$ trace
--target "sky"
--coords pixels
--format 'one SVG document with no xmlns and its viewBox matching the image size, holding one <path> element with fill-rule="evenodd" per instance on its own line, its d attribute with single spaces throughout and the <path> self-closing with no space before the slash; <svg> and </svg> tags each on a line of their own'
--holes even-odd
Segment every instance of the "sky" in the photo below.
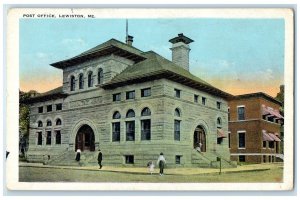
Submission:
<svg viewBox="0 0 300 200">
<path fill-rule="evenodd" d="M 204 18 L 182 19 L 161 19 L 128 19 L 129 29 L 129 35 L 134 36 L 133 46 L 143 51 L 153 50 L 171 61 L 171 53 L 169 40 L 181 33 L 194 40 L 190 45 L 190 72 L 220 89 L 234 95 L 258 92 L 264 92 L 274 97 L 279 91 L 279 86 L 284 83 L 284 19 L 216 19 Z M 45 92 L 62 85 L 62 70 L 54 68 L 50 64 L 75 56 L 112 38 L 125 42 L 126 24 L 125 19 L 20 19 L 19 57 L 20 73 L 20 90 L 24 91 L 35 90 L 39 92 Z"/>
</svg>

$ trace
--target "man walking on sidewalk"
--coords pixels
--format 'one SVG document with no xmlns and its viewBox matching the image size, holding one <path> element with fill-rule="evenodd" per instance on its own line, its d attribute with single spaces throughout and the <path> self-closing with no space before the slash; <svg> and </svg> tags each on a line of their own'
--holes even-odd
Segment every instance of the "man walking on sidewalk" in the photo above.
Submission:
<svg viewBox="0 0 300 200">
<path fill-rule="evenodd" d="M 99 169 L 103 168 L 102 167 L 102 153 L 100 149 L 99 148 L 98 159 Z"/>
</svg>

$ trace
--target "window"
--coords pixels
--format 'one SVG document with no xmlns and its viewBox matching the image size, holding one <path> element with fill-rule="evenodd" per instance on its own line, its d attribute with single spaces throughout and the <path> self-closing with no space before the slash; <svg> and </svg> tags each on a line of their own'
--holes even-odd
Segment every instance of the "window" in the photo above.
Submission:
<svg viewBox="0 0 300 200">
<path fill-rule="evenodd" d="M 112 139 L 113 143 L 115 141 L 120 141 L 120 122 L 113 122 L 112 125 Z"/>
<path fill-rule="evenodd" d="M 51 112 L 52 110 L 52 105 L 47 105 L 47 112 Z"/>
<path fill-rule="evenodd" d="M 151 116 L 151 110 L 147 107 L 143 109 L 141 113 L 142 118 L 141 121 L 141 140 L 150 140 L 151 138 L 151 119 L 149 119 L 149 116 Z"/>
<path fill-rule="evenodd" d="M 114 111 L 113 118 L 114 119 L 120 119 L 121 118 L 121 114 L 117 111 L 115 113 Z"/>
<path fill-rule="evenodd" d="M 42 145 L 42 132 L 38 132 L 37 135 L 38 133 L 37 145 Z"/>
<path fill-rule="evenodd" d="M 104 69 L 100 68 L 98 70 L 98 84 L 103 84 L 103 70 Z"/>
<path fill-rule="evenodd" d="M 174 89 L 175 95 L 175 97 L 180 98 L 180 93 L 181 91 L 177 89 Z"/>
<path fill-rule="evenodd" d="M 43 125 L 42 121 L 38 121 L 38 127 L 43 127 Z"/>
<path fill-rule="evenodd" d="M 181 155 L 176 155 L 175 158 L 175 164 L 181 164 Z"/>
<path fill-rule="evenodd" d="M 204 97 L 202 97 L 202 105 L 206 105 L 206 98 Z"/>
<path fill-rule="evenodd" d="M 228 148 L 231 148 L 231 142 L 230 141 L 231 137 L 231 133 L 228 133 Z"/>
<path fill-rule="evenodd" d="M 120 101 L 121 99 L 121 93 L 116 93 L 118 94 L 113 94 L 113 101 L 115 102 L 116 101 Z"/>
<path fill-rule="evenodd" d="M 55 132 L 57 133 L 56 134 L 55 138 L 56 144 L 61 144 L 61 134 L 59 130 Z"/>
<path fill-rule="evenodd" d="M 58 126 L 62 124 L 61 119 L 57 119 L 56 121 L 56 125 L 58 125 Z"/>
<path fill-rule="evenodd" d="M 245 148 L 245 132 L 240 132 L 238 133 L 239 143 L 239 148 Z"/>
<path fill-rule="evenodd" d="M 71 76 L 70 81 L 70 89 L 71 91 L 75 91 L 75 77 L 73 76 Z"/>
<path fill-rule="evenodd" d="M 132 155 L 125 155 L 125 164 L 134 164 L 134 156 Z"/>
<path fill-rule="evenodd" d="M 217 140 L 217 144 L 222 144 L 223 140 L 223 138 L 222 137 L 218 137 Z"/>
<path fill-rule="evenodd" d="M 198 101 L 199 95 L 194 95 L 194 102 L 197 103 L 198 103 Z"/>
<path fill-rule="evenodd" d="M 149 119 L 145 119 L 147 120 L 141 120 L 141 140 L 151 140 L 151 120 Z"/>
<path fill-rule="evenodd" d="M 230 108 L 228 108 L 228 121 L 230 121 Z"/>
<path fill-rule="evenodd" d="M 218 117 L 217 120 L 217 128 L 222 128 L 222 122 L 220 117 Z"/>
<path fill-rule="evenodd" d="M 263 148 L 266 148 L 266 141 L 263 141 Z"/>
<path fill-rule="evenodd" d="M 245 155 L 239 155 L 239 162 L 245 162 Z"/>
<path fill-rule="evenodd" d="M 88 74 L 88 87 L 92 87 L 93 85 L 93 73 L 90 71 Z"/>
<path fill-rule="evenodd" d="M 47 120 L 47 126 L 52 126 L 52 124 L 51 120 Z"/>
<path fill-rule="evenodd" d="M 43 113 L 43 106 L 39 107 L 38 108 L 38 113 Z"/>
<path fill-rule="evenodd" d="M 47 131 L 46 144 L 47 145 L 51 145 L 51 131 Z"/>
<path fill-rule="evenodd" d="M 180 117 L 180 112 L 178 108 L 175 109 L 175 115 L 174 113 L 175 117 Z"/>
<path fill-rule="evenodd" d="M 174 140 L 179 141 L 180 141 L 180 121 L 178 120 L 174 120 Z"/>
<path fill-rule="evenodd" d="M 146 89 L 141 89 L 141 97 L 146 97 L 151 96 L 151 88 L 144 88 Z"/>
<path fill-rule="evenodd" d="M 127 121 L 126 124 L 126 141 L 134 141 L 135 139 L 135 121 Z"/>
<path fill-rule="evenodd" d="M 245 107 L 241 106 L 242 107 L 238 107 L 238 120 L 245 120 Z"/>
<path fill-rule="evenodd" d="M 141 116 L 150 116 L 151 114 L 151 110 L 147 107 L 143 109 L 141 113 Z"/>
<path fill-rule="evenodd" d="M 221 102 L 216 101 L 218 102 L 216 102 L 217 108 L 217 109 L 221 109 Z"/>
<path fill-rule="evenodd" d="M 130 118 L 135 117 L 135 112 L 131 109 L 129 110 L 128 111 L 126 115 L 126 118 Z"/>
<path fill-rule="evenodd" d="M 79 89 L 83 89 L 84 87 L 84 77 L 82 73 L 79 75 Z"/>
<path fill-rule="evenodd" d="M 274 146 L 274 141 L 269 141 L 269 148 L 272 148 L 273 150 Z"/>
<path fill-rule="evenodd" d="M 56 104 L 56 110 L 59 111 L 57 110 L 62 110 L 62 103 L 58 103 L 60 104 Z"/>
<path fill-rule="evenodd" d="M 126 99 L 135 99 L 135 91 L 129 91 L 127 92 L 126 93 Z"/>
</svg>

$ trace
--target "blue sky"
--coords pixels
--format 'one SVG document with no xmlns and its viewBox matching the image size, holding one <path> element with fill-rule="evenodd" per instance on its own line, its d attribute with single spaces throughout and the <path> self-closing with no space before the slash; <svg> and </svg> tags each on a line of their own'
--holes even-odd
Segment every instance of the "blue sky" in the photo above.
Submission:
<svg viewBox="0 0 300 200">
<path fill-rule="evenodd" d="M 233 94 L 240 94 L 252 92 L 265 92 L 273 96 L 279 91 L 279 85 L 283 83 L 284 59 L 284 19 L 211 19 L 207 18 L 189 19 L 161 19 L 129 19 L 129 34 L 134 36 L 133 46 L 144 51 L 152 50 L 171 60 L 171 44 L 167 41 L 181 32 L 195 41 L 190 44 L 190 72 L 221 89 Z M 84 51 L 113 38 L 125 42 L 125 19 L 20 19 L 20 89 L 26 91 L 33 89 L 38 91 L 43 92 L 62 85 L 62 71 L 52 67 L 48 64 L 75 56 Z"/>
</svg>

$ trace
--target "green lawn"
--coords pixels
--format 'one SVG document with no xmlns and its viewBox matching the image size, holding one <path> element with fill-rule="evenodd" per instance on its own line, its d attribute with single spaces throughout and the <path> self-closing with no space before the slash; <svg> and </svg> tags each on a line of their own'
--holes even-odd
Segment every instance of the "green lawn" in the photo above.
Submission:
<svg viewBox="0 0 300 200">
<path fill-rule="evenodd" d="M 166 175 L 162 176 L 155 174 L 151 175 L 147 174 L 123 173 L 117 172 L 100 171 L 76 170 L 64 169 L 46 168 L 24 167 L 20 167 L 20 182 L 147 182 L 167 182 L 171 183 L 180 182 L 196 182 L 200 183 L 207 182 L 248 182 L 246 183 L 255 182 L 282 182 L 283 173 L 283 169 L 280 167 L 271 168 L 270 170 L 245 172 L 223 173 L 220 175 L 217 173 L 210 174 L 192 175 L 168 175 L 166 169 Z"/>
</svg>

